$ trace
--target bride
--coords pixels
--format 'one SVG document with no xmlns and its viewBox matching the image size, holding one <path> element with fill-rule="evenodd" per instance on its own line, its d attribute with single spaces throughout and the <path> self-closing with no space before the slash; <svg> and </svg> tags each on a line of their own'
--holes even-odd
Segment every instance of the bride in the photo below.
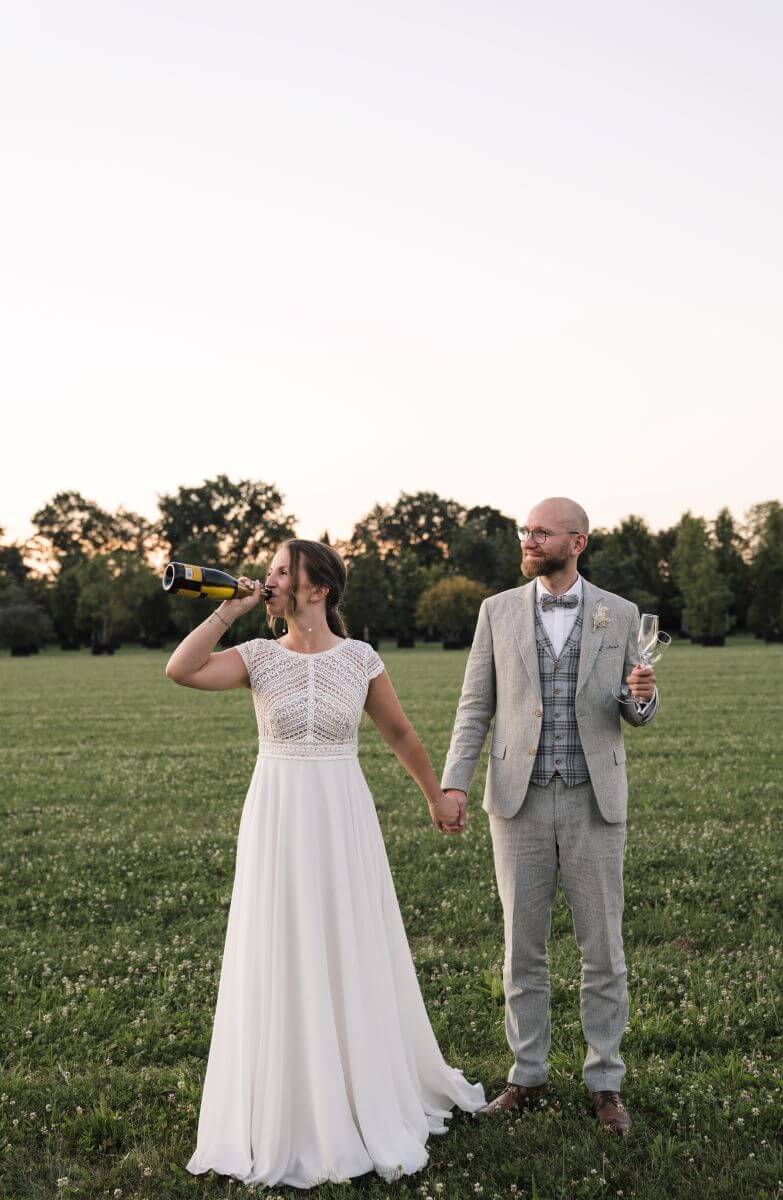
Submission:
<svg viewBox="0 0 783 1200">
<path fill-rule="evenodd" d="M 432 822 L 444 832 L 456 828 L 459 805 L 443 794 L 424 748 L 402 710 L 381 658 L 368 643 L 348 637 L 339 608 L 346 581 L 346 565 L 332 546 L 303 539 L 288 539 L 277 548 L 267 578 L 267 620 L 276 634 L 285 619 L 288 632 L 277 640 L 258 637 L 215 654 L 211 648 L 235 619 L 260 604 L 263 585 L 243 577 L 253 594 L 224 602 L 172 652 L 165 673 L 181 685 L 208 690 L 250 687 L 258 725 L 259 749 L 240 818 L 234 880 L 195 1150 L 186 1168 L 195 1175 L 211 1170 L 246 1182 L 309 1188 L 326 1181 L 345 1181 L 373 1170 L 388 1182 L 419 1170 L 428 1162 L 428 1135 L 445 1133 L 453 1107 L 474 1113 L 486 1103 L 482 1087 L 445 1062 L 432 1030 L 416 977 L 373 800 L 357 756 L 357 730 L 364 710 L 426 797 Z"/>
</svg>

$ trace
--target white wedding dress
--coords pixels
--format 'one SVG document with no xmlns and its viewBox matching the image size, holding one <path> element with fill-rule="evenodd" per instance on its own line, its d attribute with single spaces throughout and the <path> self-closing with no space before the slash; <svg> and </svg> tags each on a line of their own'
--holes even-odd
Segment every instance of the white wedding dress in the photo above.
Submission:
<svg viewBox="0 0 783 1200">
<path fill-rule="evenodd" d="M 357 732 L 370 680 L 385 668 L 370 644 L 349 638 L 327 651 L 311 654 L 292 651 L 272 640 L 256 638 L 237 646 L 247 667 L 258 724 L 259 749 L 240 819 L 234 880 L 195 1150 L 186 1168 L 195 1175 L 211 1169 L 245 1182 L 308 1188 L 327 1181 L 343 1181 L 373 1170 L 388 1181 L 421 1169 L 428 1162 L 427 1139 L 431 1133 L 445 1133 L 453 1106 L 472 1112 L 485 1104 L 484 1091 L 444 1061 L 429 1021 L 411 957 L 373 799 L 357 757 Z"/>
</svg>

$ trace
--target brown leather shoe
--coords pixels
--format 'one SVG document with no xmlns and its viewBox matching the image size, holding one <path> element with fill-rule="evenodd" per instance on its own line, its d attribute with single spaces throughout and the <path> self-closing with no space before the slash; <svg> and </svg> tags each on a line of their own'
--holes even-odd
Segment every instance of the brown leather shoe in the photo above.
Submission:
<svg viewBox="0 0 783 1200">
<path fill-rule="evenodd" d="M 609 1131 L 624 1136 L 629 1132 L 631 1125 L 631 1119 L 618 1091 L 612 1090 L 601 1090 L 591 1093 L 591 1099 L 593 1110 L 602 1126 Z"/>
<path fill-rule="evenodd" d="M 547 1084 L 531 1086 L 509 1083 L 501 1094 L 478 1111 L 478 1115 L 493 1115 L 503 1112 L 516 1110 L 523 1111 L 530 1108 L 547 1094 L 548 1088 Z"/>
</svg>

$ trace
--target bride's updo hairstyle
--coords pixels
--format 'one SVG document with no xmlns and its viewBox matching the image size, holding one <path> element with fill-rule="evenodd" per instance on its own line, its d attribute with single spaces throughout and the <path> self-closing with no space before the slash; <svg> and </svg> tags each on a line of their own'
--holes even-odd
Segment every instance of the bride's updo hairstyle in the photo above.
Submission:
<svg viewBox="0 0 783 1200">
<path fill-rule="evenodd" d="M 289 550 L 289 577 L 291 581 L 289 596 L 289 604 L 292 611 L 297 612 L 297 592 L 300 561 L 304 561 L 306 574 L 313 587 L 325 586 L 329 589 L 325 602 L 327 623 L 332 632 L 343 638 L 348 638 L 348 632 L 339 606 L 347 583 L 347 569 L 343 559 L 330 545 L 312 540 L 293 538 L 280 543 Z M 280 637 L 286 624 L 284 618 L 274 617 L 269 624 L 275 638 Z"/>
</svg>

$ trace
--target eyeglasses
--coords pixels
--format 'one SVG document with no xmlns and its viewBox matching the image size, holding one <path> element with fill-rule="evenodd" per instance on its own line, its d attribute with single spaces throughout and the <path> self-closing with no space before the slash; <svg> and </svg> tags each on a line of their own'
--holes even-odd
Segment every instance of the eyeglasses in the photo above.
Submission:
<svg viewBox="0 0 783 1200">
<path fill-rule="evenodd" d="M 523 526 L 518 528 L 518 536 L 520 541 L 524 543 L 528 538 L 532 536 L 536 544 L 543 545 L 549 536 L 558 536 L 564 533 L 573 534 L 578 534 L 582 531 L 550 531 L 540 528 L 533 529 Z"/>
</svg>

